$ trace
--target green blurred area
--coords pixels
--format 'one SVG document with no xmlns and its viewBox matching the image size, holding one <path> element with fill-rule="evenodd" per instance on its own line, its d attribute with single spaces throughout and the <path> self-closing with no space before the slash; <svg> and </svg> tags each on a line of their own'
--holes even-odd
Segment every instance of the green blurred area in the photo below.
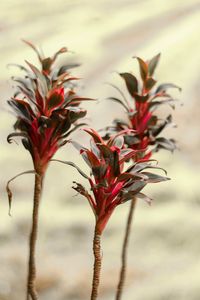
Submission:
<svg viewBox="0 0 200 300">
<path fill-rule="evenodd" d="M 24 292 L 28 246 L 27 237 L 29 232 L 32 204 L 33 176 L 29 175 L 19 178 L 12 186 L 14 195 L 11 219 L 8 215 L 8 207 L 5 189 L 6 181 L 17 173 L 33 168 L 29 154 L 20 144 L 7 144 L 6 137 L 12 130 L 14 116 L 10 113 L 6 102 L 13 93 L 10 77 L 19 74 L 18 70 L 7 66 L 10 63 L 24 64 L 24 60 L 38 62 L 35 53 L 19 40 L 25 38 L 42 47 L 46 54 L 50 55 L 63 46 L 67 46 L 72 52 L 66 55 L 63 59 L 83 64 L 71 73 L 83 78 L 80 82 L 80 94 L 98 99 L 97 103 L 86 104 L 88 111 L 88 123 L 98 129 L 110 124 L 114 118 L 121 117 L 122 112 L 120 107 L 104 100 L 115 92 L 105 82 L 115 83 L 125 91 L 123 83 L 118 77 L 117 72 L 126 71 L 138 72 L 137 64 L 132 58 L 135 54 L 148 59 L 161 51 L 162 55 L 156 76 L 160 82 L 174 82 L 183 88 L 182 94 L 174 93 L 175 97 L 181 99 L 173 112 L 174 120 L 178 128 L 168 128 L 165 135 L 176 138 L 180 150 L 173 154 L 164 151 L 154 157 L 159 160 L 159 165 L 167 169 L 172 181 L 148 187 L 145 192 L 155 200 L 150 208 L 146 203 L 138 202 L 129 249 L 129 267 L 124 300 L 200 300 L 200 264 L 199 260 L 200 246 L 199 236 L 200 228 L 200 176 L 199 159 L 200 135 L 199 107 L 200 49 L 199 37 L 200 19 L 200 1 L 133 0 L 69 1 L 10 0 L 0 2 L 0 79 L 1 101 L 0 134 L 1 193 L 0 201 L 0 300 L 18 300 L 24 298 Z M 92 274 L 92 240 L 94 220 L 91 210 L 85 199 L 75 195 L 71 187 L 73 180 L 82 181 L 78 173 L 69 167 L 52 163 L 47 174 L 41 208 L 40 228 L 37 251 L 38 277 L 38 288 L 41 295 L 40 299 L 73 300 L 89 299 Z M 117 208 L 110 221 L 103 238 L 103 264 L 100 300 L 114 299 L 114 291 L 117 283 L 121 246 L 129 203 Z M 72 146 L 68 145 L 56 154 L 57 158 L 77 161 L 84 170 L 85 166 Z M 83 143 L 87 142 L 87 136 L 79 132 L 72 137 Z M 159 113 L 166 115 L 170 113 L 170 109 L 166 108 Z"/>
</svg>

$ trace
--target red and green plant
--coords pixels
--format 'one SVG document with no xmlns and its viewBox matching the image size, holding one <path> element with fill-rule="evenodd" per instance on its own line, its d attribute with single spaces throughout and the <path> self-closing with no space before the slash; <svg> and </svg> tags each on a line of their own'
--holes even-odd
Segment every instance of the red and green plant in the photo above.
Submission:
<svg viewBox="0 0 200 300">
<path fill-rule="evenodd" d="M 91 300 L 96 300 L 98 296 L 102 261 L 101 252 L 101 237 L 112 214 L 118 206 L 130 200 L 131 202 L 126 228 L 122 252 L 122 263 L 119 282 L 117 287 L 116 300 L 121 300 L 126 275 L 128 242 L 130 234 L 133 215 L 137 199 L 142 199 L 151 204 L 151 199 L 142 192 L 143 188 L 149 183 L 155 183 L 168 180 L 165 170 L 159 167 L 154 159 L 151 159 L 153 154 L 161 149 L 174 151 L 176 147 L 175 140 L 160 136 L 164 129 L 173 122 L 170 114 L 164 120 L 160 119 L 156 110 L 163 104 L 168 104 L 174 109 L 174 100 L 167 90 L 171 88 L 179 88 L 175 85 L 170 83 L 158 85 L 153 76 L 161 55 L 157 55 L 148 61 L 137 58 L 139 64 L 141 80 L 137 79 L 132 73 L 119 73 L 125 82 L 130 98 L 129 102 L 119 88 L 115 87 L 120 93 L 123 99 L 111 96 L 110 99 L 122 105 L 127 115 L 126 120 L 114 120 L 114 125 L 107 128 L 107 134 L 102 138 L 94 129 L 88 128 L 83 130 L 91 136 L 90 147 L 87 148 L 74 141 L 70 141 L 77 149 L 90 169 L 90 175 L 85 174 L 74 162 L 52 159 L 57 150 L 69 142 L 69 135 L 85 123 L 79 123 L 79 119 L 83 118 L 87 111 L 79 107 L 80 103 L 91 99 L 77 95 L 74 83 L 78 78 L 71 75 L 69 71 L 78 64 L 68 64 L 59 66 L 56 62 L 58 55 L 69 51 L 63 47 L 51 57 L 44 57 L 32 43 L 25 41 L 36 53 L 40 64 L 39 68 L 27 61 L 27 67 L 19 66 L 25 74 L 22 78 L 16 77 L 12 78 L 17 84 L 15 94 L 8 102 L 17 119 L 14 125 L 14 132 L 10 134 L 7 139 L 10 144 L 15 137 L 20 137 L 24 148 L 30 152 L 33 164 L 33 170 L 22 172 L 8 181 L 7 190 L 10 207 L 12 199 L 12 194 L 9 183 L 19 176 L 30 173 L 35 175 L 35 183 L 33 203 L 32 225 L 29 242 L 29 256 L 26 299 L 37 300 L 35 254 L 39 216 L 39 209 L 44 178 L 50 161 L 58 161 L 76 168 L 81 175 L 86 179 L 90 187 L 89 191 L 81 184 L 74 181 L 74 189 L 88 200 L 95 217 L 94 236 L 93 242 L 94 264 Z M 165 176 L 150 172 L 151 168 L 165 171 Z"/>
<path fill-rule="evenodd" d="M 35 253 L 38 225 L 38 219 L 39 207 L 44 177 L 50 161 L 58 149 L 68 142 L 68 136 L 75 130 L 83 124 L 76 122 L 86 115 L 86 111 L 78 106 L 83 100 L 89 100 L 89 98 L 83 98 L 77 95 L 74 89 L 73 81 L 79 79 L 69 74 L 69 69 L 76 66 L 72 64 L 63 65 L 59 66 L 55 64 L 57 56 L 68 51 L 67 48 L 62 48 L 51 57 L 44 57 L 32 43 L 25 42 L 35 50 L 39 59 L 40 65 L 40 69 L 27 61 L 27 67 L 19 66 L 21 70 L 25 71 L 25 76 L 22 78 L 13 78 L 17 85 L 17 90 L 13 97 L 7 102 L 15 113 L 17 120 L 14 126 L 15 132 L 8 135 L 8 142 L 11 143 L 14 137 L 18 137 L 22 138 L 22 143 L 25 148 L 31 154 L 34 170 L 21 173 L 13 178 L 8 182 L 7 189 L 10 205 L 12 198 L 12 193 L 8 184 L 18 176 L 29 173 L 35 173 L 34 203 L 32 221 L 32 227 L 30 235 L 30 247 L 27 286 L 27 300 L 31 297 L 32 300 L 39 299 L 35 287 L 36 272 L 35 257 Z"/>
<path fill-rule="evenodd" d="M 111 97 L 109 99 L 118 103 L 124 108 L 127 116 L 125 121 L 123 120 L 114 120 L 114 125 L 107 128 L 108 131 L 105 137 L 105 139 L 109 137 L 112 132 L 128 131 L 126 129 L 132 129 L 133 131 L 124 135 L 125 143 L 127 147 L 136 151 L 135 155 L 131 158 L 135 162 L 140 162 L 145 161 L 151 158 L 153 154 L 161 149 L 169 150 L 173 152 L 176 148 L 175 140 L 160 136 L 160 135 L 166 127 L 172 124 L 172 117 L 170 114 L 164 119 L 159 118 L 157 111 L 156 113 L 157 108 L 164 104 L 169 104 L 173 109 L 175 99 L 167 91 L 172 88 L 181 88 L 171 83 L 165 83 L 157 86 L 157 82 L 153 77 L 161 55 L 159 54 L 149 60 L 145 61 L 138 57 L 135 58 L 138 60 L 139 65 L 141 80 L 139 80 L 131 73 L 126 72 L 118 74 L 124 79 L 130 98 L 129 102 L 126 98 L 123 93 L 118 87 L 114 86 L 123 98 Z M 136 202 L 137 195 L 135 195 L 132 200 L 126 226 L 122 252 L 122 262 L 119 282 L 116 296 L 116 300 L 121 300 L 125 278 L 127 259 L 127 249 L 131 227 L 132 220 Z"/>
<path fill-rule="evenodd" d="M 97 299 L 101 267 L 101 237 L 108 221 L 116 207 L 130 200 L 134 197 L 140 198 L 148 202 L 152 202 L 150 198 L 140 191 L 149 183 L 155 183 L 168 180 L 170 178 L 149 172 L 148 169 L 163 169 L 153 165 L 151 161 L 139 162 L 135 162 L 128 166 L 126 166 L 126 162 L 135 156 L 138 152 L 138 150 L 124 148 L 124 140 L 123 135 L 128 131 L 126 130 L 112 136 L 106 143 L 94 129 L 83 129 L 92 136 L 89 150 L 75 142 L 74 145 L 79 151 L 85 161 L 90 168 L 91 173 L 90 177 L 86 174 L 78 167 L 70 162 L 64 162 L 76 168 L 83 177 L 87 179 L 90 185 L 91 192 L 89 192 L 79 183 L 75 182 L 73 188 L 87 199 L 91 207 L 95 217 L 95 225 L 93 245 L 94 259 L 94 267 L 91 300 Z"/>
</svg>

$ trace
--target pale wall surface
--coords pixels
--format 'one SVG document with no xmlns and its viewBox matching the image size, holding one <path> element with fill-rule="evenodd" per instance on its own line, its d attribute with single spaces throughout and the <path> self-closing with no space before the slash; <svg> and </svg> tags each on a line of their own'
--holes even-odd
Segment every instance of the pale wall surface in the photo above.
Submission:
<svg viewBox="0 0 200 300">
<path fill-rule="evenodd" d="M 111 123 L 113 117 L 120 117 L 121 109 L 105 100 L 107 96 L 113 95 L 113 90 L 103 83 L 108 82 L 116 83 L 124 90 L 124 85 L 118 78 L 116 71 L 137 71 L 137 66 L 131 57 L 136 55 L 148 58 L 162 51 L 162 58 L 156 75 L 160 81 L 175 82 L 184 89 L 181 95 L 175 94 L 181 100 L 173 114 L 178 129 L 167 129 L 167 135 L 175 137 L 178 141 L 181 150 L 172 155 L 167 152 L 157 155 L 161 165 L 168 170 L 171 181 L 147 189 L 147 193 L 155 199 L 152 207 L 148 207 L 145 203 L 138 203 L 132 237 L 130 243 L 129 270 L 126 290 L 124 300 L 200 300 L 199 278 L 200 274 L 200 243 L 199 239 L 200 227 L 200 170 L 199 166 L 200 126 L 199 86 L 200 76 L 200 44 L 199 40 L 200 16 L 200 1 L 172 0 L 151 0 L 65 1 L 13 0 L 0 2 L 0 78 L 1 100 L 0 135 L 0 166 L 1 174 L 0 221 L 0 300 L 16 300 L 23 299 L 26 272 L 27 242 L 32 203 L 31 199 L 33 179 L 31 175 L 19 178 L 13 185 L 14 196 L 12 218 L 7 215 L 8 206 L 4 187 L 7 180 L 19 172 L 32 168 L 29 154 L 19 145 L 6 143 L 6 136 L 11 132 L 14 118 L 8 111 L 6 101 L 12 93 L 10 77 L 17 74 L 17 70 L 5 66 L 11 62 L 24 63 L 25 59 L 36 61 L 35 54 L 19 40 L 25 38 L 41 46 L 47 54 L 51 54 L 62 46 L 66 46 L 76 54 L 69 54 L 69 60 L 82 62 L 82 66 L 72 72 L 85 79 L 81 81 L 81 94 L 100 99 L 97 104 L 87 104 L 89 123 L 97 129 Z M 52 164 L 47 175 L 41 211 L 40 232 L 38 243 L 38 288 L 41 294 L 40 299 L 63 300 L 79 300 L 89 299 L 91 281 L 93 216 L 88 205 L 83 198 L 75 197 L 71 187 L 72 180 L 82 181 L 80 177 L 73 169 Z M 114 289 L 117 283 L 120 251 L 125 221 L 128 210 L 128 204 L 119 208 L 113 216 L 105 233 L 103 243 L 104 260 L 102 274 L 101 300 L 114 299 Z M 66 147 L 55 156 L 61 158 L 80 162 L 85 168 L 77 154 L 71 147 Z M 73 138 L 85 140 L 84 134 L 78 133 Z"/>
</svg>

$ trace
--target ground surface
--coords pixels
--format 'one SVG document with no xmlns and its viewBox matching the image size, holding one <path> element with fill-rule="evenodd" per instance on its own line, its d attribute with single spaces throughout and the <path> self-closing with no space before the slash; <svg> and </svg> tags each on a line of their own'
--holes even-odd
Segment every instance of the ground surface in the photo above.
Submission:
<svg viewBox="0 0 200 300">
<path fill-rule="evenodd" d="M 200 17 L 200 2 L 192 0 L 188 1 L 141 0 L 93 1 L 38 1 L 13 0 L 0 2 L 0 69 L 1 109 L 0 126 L 1 130 L 0 147 L 1 192 L 0 203 L 0 300 L 15 300 L 24 299 L 27 253 L 27 236 L 29 231 L 32 203 L 31 199 L 33 182 L 32 175 L 21 177 L 13 185 L 14 196 L 12 218 L 7 215 L 8 207 L 4 188 L 7 180 L 18 172 L 32 168 L 28 153 L 20 146 L 6 144 L 6 137 L 12 129 L 14 117 L 9 114 L 6 101 L 12 93 L 11 84 L 8 80 L 17 70 L 5 67 L 11 62 L 23 63 L 25 59 L 37 61 L 32 51 L 19 41 L 23 37 L 41 46 L 49 54 L 65 45 L 76 54 L 69 54 L 69 59 L 82 62 L 83 66 L 73 72 L 84 79 L 81 83 L 81 94 L 100 99 L 97 104 L 87 104 L 90 124 L 98 129 L 111 122 L 114 117 L 120 117 L 121 109 L 103 99 L 113 94 L 113 90 L 103 83 L 114 82 L 124 88 L 115 71 L 135 71 L 137 67 L 131 56 L 138 55 L 148 58 L 161 51 L 163 56 L 156 75 L 162 81 L 173 81 L 184 88 L 181 95 L 176 94 L 184 105 L 178 105 L 173 117 L 179 128 L 167 130 L 167 134 L 176 137 L 182 150 L 173 155 L 167 152 L 157 155 L 161 166 L 167 169 L 172 181 L 151 187 L 145 192 L 155 199 L 151 208 L 144 203 L 138 202 L 130 244 L 129 259 L 129 269 L 124 300 L 200 300 L 199 278 L 200 274 L 200 243 L 199 239 L 200 225 L 200 181 L 199 154 L 200 138 L 199 109 L 200 47 L 199 39 Z M 82 180 L 75 171 L 52 163 L 45 181 L 44 195 L 41 206 L 40 230 L 37 249 L 38 279 L 38 288 L 41 300 L 89 300 L 93 261 L 91 247 L 94 221 L 88 204 L 81 197 L 75 197 L 71 187 L 72 177 L 78 181 Z M 119 258 L 126 217 L 129 204 L 119 208 L 113 216 L 103 238 L 103 264 L 101 293 L 99 299 L 104 300 L 114 299 L 114 290 L 118 280 Z M 76 152 L 69 146 L 58 153 L 57 157 L 70 160 L 80 160 Z M 73 137 L 85 140 L 84 135 L 79 133 Z"/>
</svg>

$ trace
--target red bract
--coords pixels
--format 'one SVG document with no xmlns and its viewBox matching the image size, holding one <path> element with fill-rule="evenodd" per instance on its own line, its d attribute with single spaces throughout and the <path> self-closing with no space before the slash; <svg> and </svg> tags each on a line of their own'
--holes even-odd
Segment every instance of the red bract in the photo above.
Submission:
<svg viewBox="0 0 200 300">
<path fill-rule="evenodd" d="M 96 218 L 96 227 L 99 234 L 101 234 L 105 227 L 114 209 L 119 205 L 129 200 L 133 199 L 134 196 L 141 198 L 149 202 L 150 200 L 148 197 L 140 192 L 147 183 L 164 181 L 169 178 L 164 177 L 144 171 L 146 168 L 155 168 L 159 169 L 159 167 L 154 166 L 149 162 L 135 163 L 125 169 L 125 162 L 135 156 L 137 152 L 136 150 L 128 149 L 124 149 L 124 140 L 122 136 L 123 132 L 112 137 L 106 142 L 99 136 L 97 132 L 92 129 L 83 129 L 92 136 L 91 145 L 90 149 L 85 148 L 76 143 L 73 144 L 79 149 L 82 156 L 91 169 L 91 175 L 90 177 L 81 171 L 78 167 L 71 163 L 70 164 L 77 168 L 81 175 L 88 179 L 92 193 L 89 193 L 81 184 L 77 183 L 73 188 L 88 199 Z"/>
<path fill-rule="evenodd" d="M 169 83 L 160 85 L 156 88 L 156 80 L 152 77 L 158 63 L 160 57 L 160 53 L 147 62 L 138 57 L 137 58 L 140 67 L 141 83 L 132 73 L 120 73 L 120 75 L 125 81 L 127 89 L 131 97 L 129 102 L 127 101 L 122 92 L 114 86 L 121 94 L 123 96 L 123 100 L 114 97 L 108 98 L 120 104 L 125 108 L 128 118 L 127 122 L 119 120 L 114 120 L 115 126 L 108 128 L 119 131 L 127 128 L 134 129 L 136 133 L 134 134 L 127 134 L 125 137 L 125 141 L 128 147 L 136 150 L 140 150 L 148 147 L 147 152 L 141 152 L 135 156 L 135 160 L 145 160 L 150 158 L 152 154 L 152 151 L 157 151 L 161 148 L 173 151 L 175 148 L 175 144 L 173 139 L 168 139 L 158 136 L 166 126 L 170 124 L 172 120 L 171 115 L 170 115 L 164 120 L 159 119 L 155 113 L 157 107 L 164 104 L 169 104 L 173 109 L 174 107 L 173 102 L 175 101 L 167 91 L 170 88 L 180 88 L 173 84 Z M 150 150 L 150 146 L 155 146 L 152 148 Z"/>
<path fill-rule="evenodd" d="M 36 48 L 31 43 L 27 42 L 37 53 L 41 66 L 40 70 L 27 61 L 28 68 L 19 67 L 26 72 L 25 78 L 13 78 L 18 84 L 18 90 L 12 99 L 8 101 L 9 104 L 15 112 L 17 116 L 17 121 L 14 126 L 16 132 L 8 135 L 8 142 L 11 142 L 13 137 L 18 136 L 22 137 L 22 142 L 24 146 L 31 154 L 36 172 L 40 174 L 44 173 L 48 163 L 59 147 L 63 146 L 67 141 L 66 139 L 70 133 L 83 124 L 78 124 L 77 120 L 85 116 L 87 112 L 83 109 L 79 108 L 80 101 L 89 100 L 89 98 L 82 98 L 76 95 L 72 81 L 79 79 L 71 76 L 67 70 L 77 65 L 63 65 L 59 67 L 53 66 L 57 57 L 60 53 L 68 52 L 66 48 L 61 49 L 51 58 L 43 58 Z M 73 128 L 71 129 L 72 124 Z"/>
</svg>

